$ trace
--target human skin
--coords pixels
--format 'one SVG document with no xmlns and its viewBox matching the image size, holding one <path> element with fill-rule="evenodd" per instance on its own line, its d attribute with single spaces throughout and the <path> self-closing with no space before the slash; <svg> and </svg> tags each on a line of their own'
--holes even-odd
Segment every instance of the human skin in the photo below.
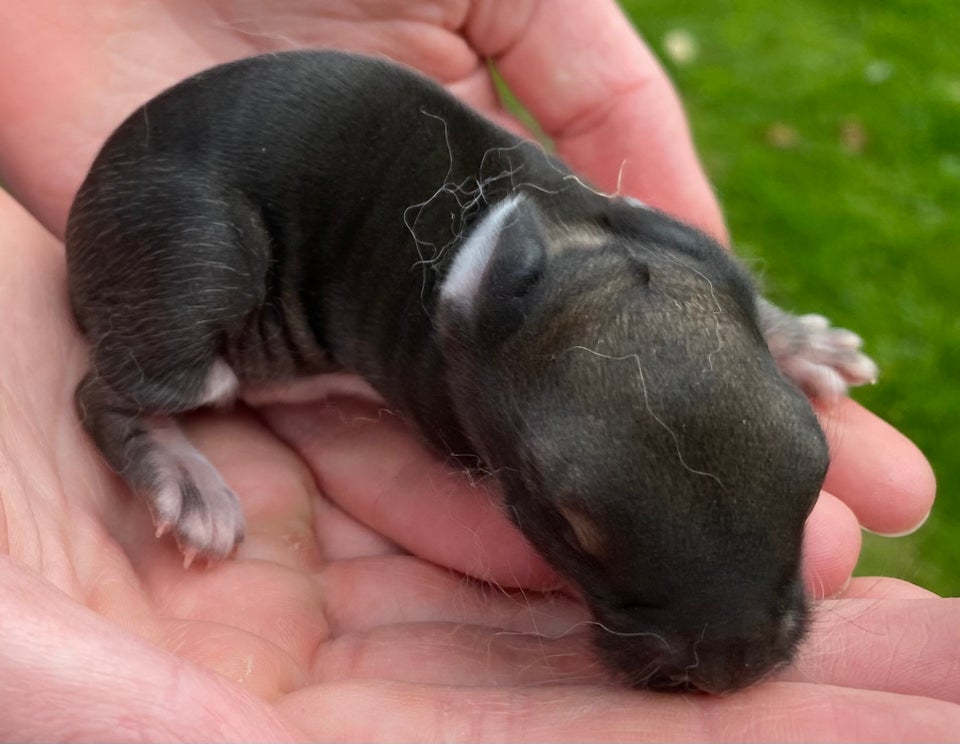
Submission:
<svg viewBox="0 0 960 744">
<path fill-rule="evenodd" d="M 927 462 L 905 438 L 851 401 L 821 413 L 834 458 L 824 492 L 808 522 L 804 571 L 812 595 L 845 597 L 818 604 L 810 639 L 791 671 L 729 698 L 671 697 L 611 689 L 574 630 L 588 619 L 582 606 L 557 589 L 559 581 L 499 512 L 493 492 L 436 461 L 402 422 L 367 398 L 343 397 L 319 404 L 203 413 L 189 420 L 189 432 L 240 495 L 248 518 L 247 538 L 232 561 L 184 571 L 172 541 L 155 539 L 147 510 L 106 469 L 78 427 L 71 396 L 88 358 L 66 306 L 61 236 L 70 199 L 103 138 L 132 108 L 176 80 L 217 62 L 269 49 L 323 45 L 388 54 L 425 71 L 490 117 L 507 124 L 482 61 L 489 56 L 571 165 L 604 189 L 618 188 L 724 237 L 722 217 L 692 151 L 681 109 L 667 80 L 612 3 L 463 2 L 325 3 L 101 2 L 93 5 L 38 1 L 0 6 L 0 65 L 19 71 L 0 86 L 0 178 L 50 233 L 6 195 L 0 197 L 0 313 L 5 348 L 0 363 L 0 551 L 0 726 L 0 738 L 167 739 L 257 738 L 680 739 L 948 739 L 960 729 L 958 603 L 891 580 L 847 582 L 859 549 L 859 523 L 881 532 L 903 532 L 919 523 L 931 507 L 934 485 Z"/>
</svg>

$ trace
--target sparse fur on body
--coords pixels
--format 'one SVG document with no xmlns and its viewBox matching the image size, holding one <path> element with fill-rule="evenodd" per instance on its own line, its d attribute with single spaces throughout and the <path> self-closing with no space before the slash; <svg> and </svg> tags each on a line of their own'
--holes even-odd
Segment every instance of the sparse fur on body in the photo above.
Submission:
<svg viewBox="0 0 960 744">
<path fill-rule="evenodd" d="M 826 443 L 808 402 L 784 372 L 812 393 L 833 395 L 876 374 L 852 334 L 795 318 L 758 298 L 747 273 L 711 238 L 633 200 L 597 193 L 536 146 L 491 124 L 419 75 L 388 62 L 333 52 L 294 52 L 247 59 L 199 74 L 153 99 L 117 128 L 95 161 L 70 213 L 67 242 L 70 294 L 77 320 L 92 342 L 91 370 L 76 391 L 83 423 L 105 458 L 150 505 L 161 530 L 172 529 L 188 556 L 225 557 L 243 536 L 242 510 L 233 492 L 179 430 L 175 415 L 232 398 L 242 388 L 344 369 L 361 374 L 389 403 L 410 417 L 439 452 L 478 456 L 496 476 L 508 513 L 540 553 L 579 588 L 597 620 L 596 646 L 607 667 L 633 686 L 724 691 L 744 686 L 789 660 L 803 632 L 806 607 L 800 576 L 800 538 L 829 463 Z"/>
</svg>

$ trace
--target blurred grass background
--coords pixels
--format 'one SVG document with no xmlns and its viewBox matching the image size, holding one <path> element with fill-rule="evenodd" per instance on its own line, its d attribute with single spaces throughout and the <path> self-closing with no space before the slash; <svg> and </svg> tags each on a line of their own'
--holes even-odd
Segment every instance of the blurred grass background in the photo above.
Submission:
<svg viewBox="0 0 960 744">
<path fill-rule="evenodd" d="M 758 270 L 767 294 L 782 306 L 798 312 L 819 312 L 864 336 L 867 350 L 882 367 L 880 385 L 854 391 L 854 397 L 911 437 L 930 458 L 939 481 L 938 500 L 930 520 L 916 535 L 895 539 L 866 535 L 858 575 L 895 574 L 943 594 L 960 595 L 960 276 L 960 4 L 954 0 L 921 0 L 876 2 L 821 0 L 685 0 L 620 0 L 623 7 L 668 70 L 685 103 L 701 156 L 724 206 L 737 252 Z"/>
</svg>

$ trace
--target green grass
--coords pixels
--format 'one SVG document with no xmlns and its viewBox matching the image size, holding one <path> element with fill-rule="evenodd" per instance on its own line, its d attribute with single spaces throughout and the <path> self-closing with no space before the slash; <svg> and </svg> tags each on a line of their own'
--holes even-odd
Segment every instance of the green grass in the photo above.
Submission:
<svg viewBox="0 0 960 744">
<path fill-rule="evenodd" d="M 946 594 L 960 595 L 960 246 L 960 4 L 953 0 L 838 3 L 834 0 L 722 1 L 623 0 L 622 4 L 671 74 L 686 104 L 700 152 L 725 209 L 737 251 L 759 269 L 768 295 L 788 309 L 822 312 L 841 325 L 858 330 L 882 370 L 881 384 L 854 392 L 856 398 L 910 436 L 930 458 L 939 480 L 938 502 L 928 524 L 914 536 L 893 540 L 867 535 L 858 573 L 897 575 Z M 679 30 L 693 42 L 695 57 L 684 62 L 670 56 L 668 39 Z"/>
</svg>

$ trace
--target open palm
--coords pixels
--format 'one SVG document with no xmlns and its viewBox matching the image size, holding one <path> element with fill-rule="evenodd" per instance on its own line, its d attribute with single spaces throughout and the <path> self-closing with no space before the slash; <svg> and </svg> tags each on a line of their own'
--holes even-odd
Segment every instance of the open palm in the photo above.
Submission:
<svg viewBox="0 0 960 744">
<path fill-rule="evenodd" d="M 100 462 L 73 415 L 72 392 L 88 361 L 67 309 L 62 247 L 5 195 L 0 202 L 0 311 L 6 342 L 0 365 L 0 545 L 8 556 L 0 565 L 0 689 L 18 693 L 0 720 L 0 733 L 31 738 L 373 738 L 704 738 L 750 725 L 754 737 L 796 731 L 798 736 L 891 736 L 893 721 L 929 738 L 957 729 L 957 698 L 956 640 L 936 630 L 957 606 L 901 584 L 854 585 L 854 591 L 907 598 L 929 622 L 898 631 L 897 643 L 935 648 L 940 678 L 889 675 L 890 634 L 908 605 L 898 599 L 825 603 L 814 641 L 791 675 L 725 701 L 689 701 L 604 688 L 581 631 L 589 617 L 498 511 L 490 485 L 433 458 L 401 421 L 368 396 L 337 397 L 322 403 L 202 414 L 187 429 L 243 500 L 249 529 L 235 560 L 185 571 L 170 539 L 155 540 L 147 511 Z M 430 73 L 493 118 L 506 122 L 482 59 L 491 56 L 570 161 L 603 186 L 623 188 L 722 235 L 720 215 L 689 149 L 679 107 L 649 58 L 611 4 L 558 3 L 430 2 L 352 3 L 229 2 L 175 3 L 147 1 L 72 9 L 39 1 L 26 10 L 0 9 L 0 57 L 25 71 L 0 94 L 3 180 L 54 234 L 60 234 L 73 191 L 103 138 L 136 104 L 193 71 L 240 55 L 300 45 L 327 45 L 388 54 Z M 833 595 L 848 578 L 859 544 L 857 521 L 893 532 L 913 526 L 928 509 L 933 490 L 926 465 L 907 441 L 849 402 L 823 416 L 836 458 L 825 493 L 807 528 L 807 576 L 814 592 Z M 856 728 L 843 720 L 810 721 L 810 704 L 839 705 L 841 700 L 862 714 Z M 901 693 L 930 697 L 906 716 L 891 703 Z M 37 41 L 58 47 L 60 55 L 36 61 Z M 856 663 L 834 652 L 861 643 Z M 566 51 L 589 41 L 574 65 Z M 55 695 L 62 715 L 52 717 L 47 695 Z M 550 83 L 567 66 L 563 87 Z"/>
</svg>

